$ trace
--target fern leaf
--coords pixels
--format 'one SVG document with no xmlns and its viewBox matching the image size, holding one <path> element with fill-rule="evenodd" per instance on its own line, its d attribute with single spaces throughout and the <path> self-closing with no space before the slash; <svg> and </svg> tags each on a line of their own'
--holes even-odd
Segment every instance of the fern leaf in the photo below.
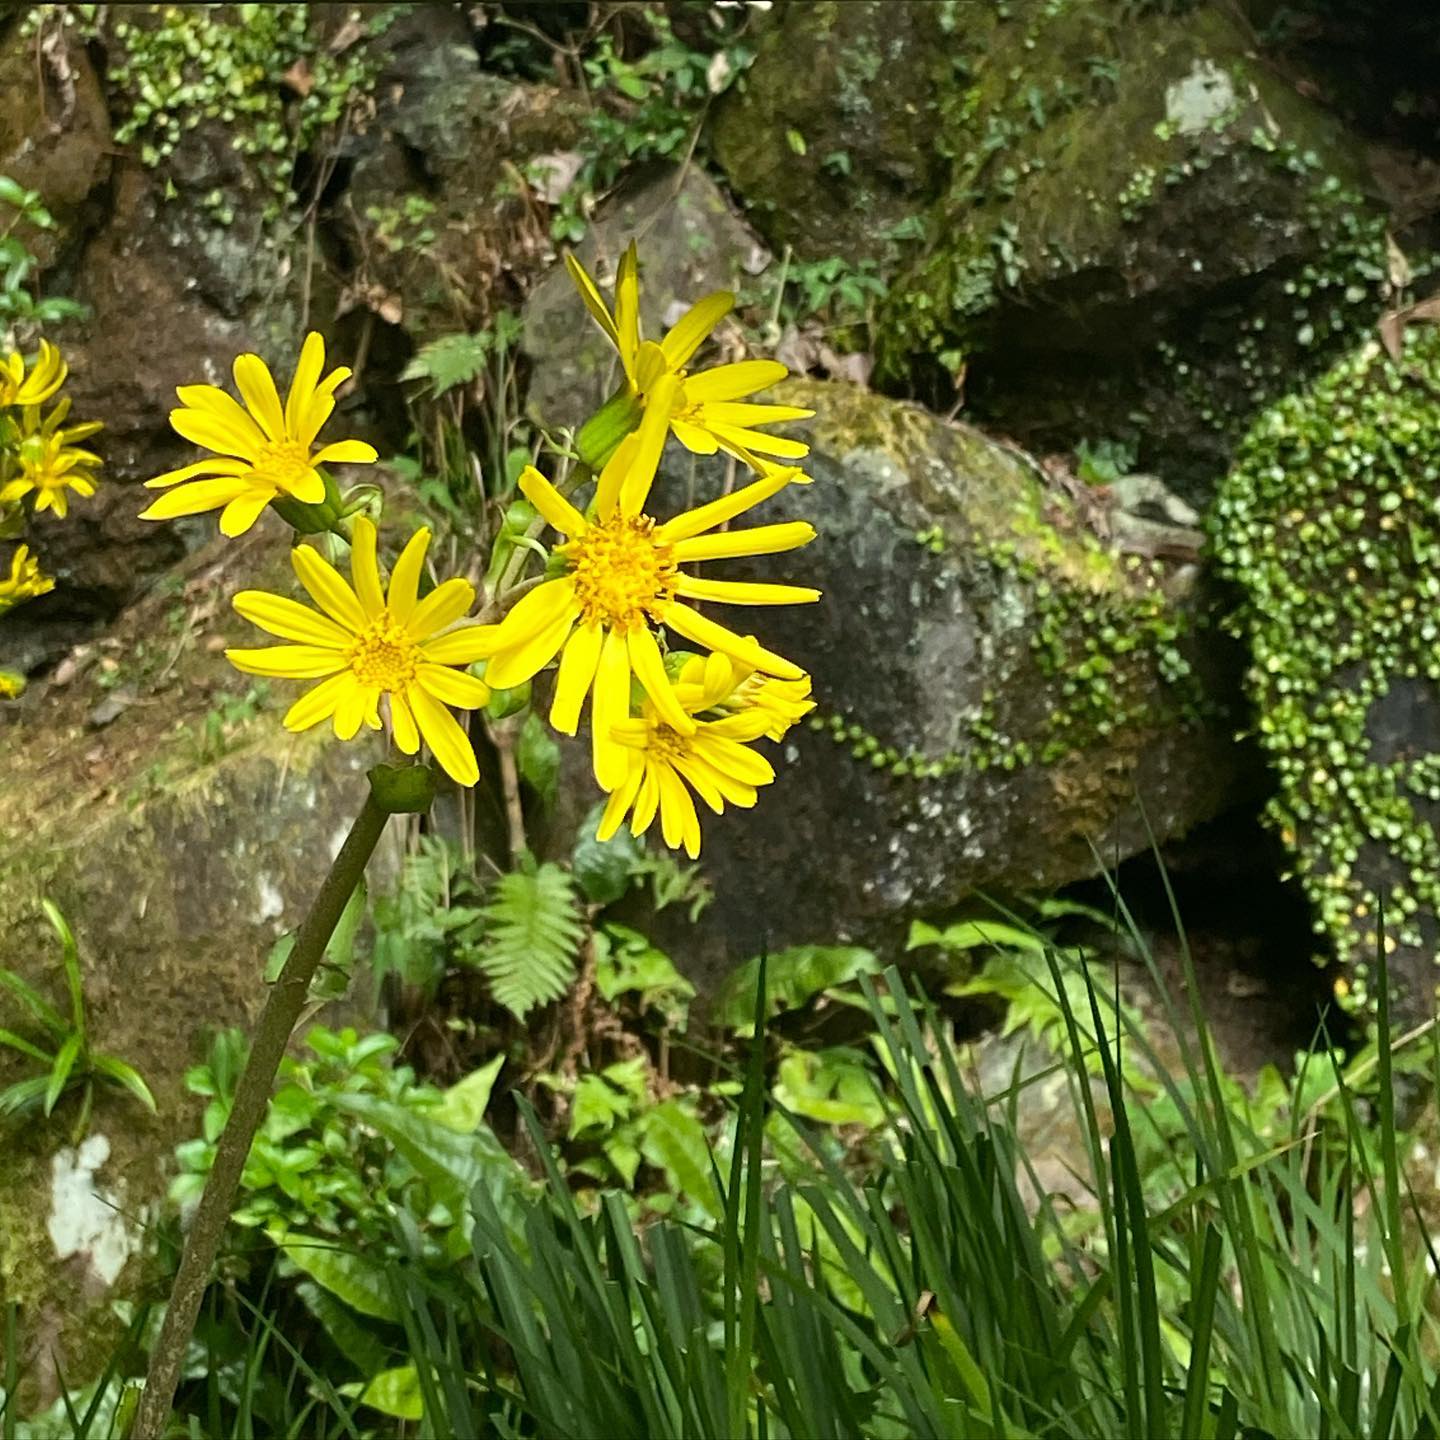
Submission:
<svg viewBox="0 0 1440 1440">
<path fill-rule="evenodd" d="M 494 999 L 522 1020 L 532 1006 L 548 1003 L 564 994 L 574 979 L 576 956 L 585 934 L 576 909 L 570 875 L 558 865 L 546 863 L 533 873 L 516 872 L 502 876 L 484 912 L 487 927 L 484 941 L 471 952 L 472 961 L 488 979 Z"/>
</svg>

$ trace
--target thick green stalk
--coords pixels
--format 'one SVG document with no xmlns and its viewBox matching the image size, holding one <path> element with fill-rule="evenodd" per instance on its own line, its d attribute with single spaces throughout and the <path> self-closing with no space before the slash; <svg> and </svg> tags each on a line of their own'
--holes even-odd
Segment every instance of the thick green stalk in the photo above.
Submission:
<svg viewBox="0 0 1440 1440">
<path fill-rule="evenodd" d="M 231 1113 L 218 1144 L 215 1159 L 188 1234 L 162 1326 L 151 1357 L 131 1436 L 136 1440 L 159 1440 L 168 1421 L 185 1354 L 230 1216 L 238 1184 L 255 1135 L 264 1118 L 278 1068 L 334 930 L 369 861 L 391 814 L 423 812 L 433 799 L 434 777 L 424 766 L 377 767 L 370 772 L 370 793 L 296 936 L 295 943 L 255 1025 L 249 1057 L 238 1084 Z"/>
</svg>

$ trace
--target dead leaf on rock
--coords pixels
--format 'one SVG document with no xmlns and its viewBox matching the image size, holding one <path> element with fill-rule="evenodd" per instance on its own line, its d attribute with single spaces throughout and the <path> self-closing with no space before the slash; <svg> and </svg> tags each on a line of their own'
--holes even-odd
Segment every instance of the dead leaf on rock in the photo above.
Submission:
<svg viewBox="0 0 1440 1440">
<path fill-rule="evenodd" d="M 1393 361 L 1399 362 L 1403 352 L 1405 330 L 1408 325 L 1416 323 L 1433 323 L 1440 320 L 1440 295 L 1435 295 L 1412 305 L 1388 312 L 1381 317 L 1378 326 L 1381 341 Z"/>
<path fill-rule="evenodd" d="M 577 151 L 561 151 L 538 156 L 528 165 L 528 182 L 532 190 L 544 204 L 557 205 L 572 185 L 584 162 L 583 156 Z"/>
<path fill-rule="evenodd" d="M 306 60 L 302 57 L 296 61 L 281 77 L 283 83 L 302 98 L 307 97 L 314 88 L 315 80 Z"/>
</svg>

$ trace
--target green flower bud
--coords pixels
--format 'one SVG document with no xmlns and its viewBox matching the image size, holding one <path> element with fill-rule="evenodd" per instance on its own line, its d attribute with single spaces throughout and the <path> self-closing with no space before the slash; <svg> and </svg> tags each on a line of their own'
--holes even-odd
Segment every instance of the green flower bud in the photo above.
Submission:
<svg viewBox="0 0 1440 1440">
<path fill-rule="evenodd" d="M 583 424 L 576 437 L 576 446 L 582 461 L 592 471 L 598 472 L 609 460 L 620 443 L 639 426 L 643 413 L 640 397 L 632 392 L 627 383 Z"/>
</svg>

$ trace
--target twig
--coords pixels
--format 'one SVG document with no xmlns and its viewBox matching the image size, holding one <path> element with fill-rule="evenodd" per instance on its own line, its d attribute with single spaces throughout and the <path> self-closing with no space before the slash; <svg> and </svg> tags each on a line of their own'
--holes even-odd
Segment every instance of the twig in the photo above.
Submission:
<svg viewBox="0 0 1440 1440">
<path fill-rule="evenodd" d="M 493 724 L 490 728 L 492 741 L 497 753 L 512 864 L 529 848 L 525 829 L 518 768 L 515 751 L 518 732 L 512 722 L 505 720 Z"/>
</svg>

